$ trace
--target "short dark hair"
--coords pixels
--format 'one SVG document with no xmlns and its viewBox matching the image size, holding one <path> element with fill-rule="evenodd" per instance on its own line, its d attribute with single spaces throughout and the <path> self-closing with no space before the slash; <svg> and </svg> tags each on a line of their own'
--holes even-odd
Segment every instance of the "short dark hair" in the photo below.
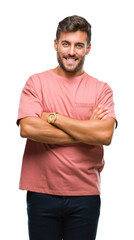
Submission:
<svg viewBox="0 0 134 240">
<path fill-rule="evenodd" d="M 56 37 L 57 43 L 60 37 L 60 33 L 63 32 L 75 32 L 79 30 L 87 33 L 87 44 L 89 44 L 91 40 L 91 25 L 82 17 L 76 15 L 70 16 L 65 18 L 61 21 L 59 22 L 56 33 Z"/>
</svg>

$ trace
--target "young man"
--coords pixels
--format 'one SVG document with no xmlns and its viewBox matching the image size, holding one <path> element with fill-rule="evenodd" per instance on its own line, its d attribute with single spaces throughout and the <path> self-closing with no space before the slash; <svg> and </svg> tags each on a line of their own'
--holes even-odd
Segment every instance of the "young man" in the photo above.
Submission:
<svg viewBox="0 0 134 240">
<path fill-rule="evenodd" d="M 90 52 L 91 44 L 91 26 L 84 18 L 77 16 L 72 16 L 66 18 L 59 23 L 54 42 L 54 46 L 57 53 L 57 58 L 59 65 L 55 69 L 32 75 L 26 83 L 22 92 L 17 123 L 20 124 L 20 132 L 21 136 L 27 139 L 23 160 L 20 183 L 20 189 L 27 190 L 27 204 L 29 232 L 30 240 L 75 240 L 95 240 L 100 210 L 100 173 L 104 167 L 103 152 L 103 145 L 110 145 L 116 120 L 114 109 L 113 96 L 111 88 L 106 84 L 88 75 L 83 69 L 85 58 Z"/>
</svg>

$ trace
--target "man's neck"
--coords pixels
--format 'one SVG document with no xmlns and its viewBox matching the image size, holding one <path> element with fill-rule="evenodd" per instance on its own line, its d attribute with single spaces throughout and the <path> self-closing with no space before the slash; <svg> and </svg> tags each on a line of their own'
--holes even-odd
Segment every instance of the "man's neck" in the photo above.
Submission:
<svg viewBox="0 0 134 240">
<path fill-rule="evenodd" d="M 80 76 L 84 73 L 83 69 L 78 70 L 80 71 L 74 72 L 68 72 L 64 70 L 59 66 L 57 66 L 57 67 L 53 69 L 54 73 L 60 76 L 66 77 L 67 78 L 71 78 L 69 79 L 74 78 L 76 78 L 74 77 Z"/>
</svg>

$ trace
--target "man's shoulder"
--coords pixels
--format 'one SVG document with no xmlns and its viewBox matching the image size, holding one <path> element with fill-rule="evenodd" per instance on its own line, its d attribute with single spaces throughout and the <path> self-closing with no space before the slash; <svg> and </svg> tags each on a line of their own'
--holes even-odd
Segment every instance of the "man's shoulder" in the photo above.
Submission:
<svg viewBox="0 0 134 240">
<path fill-rule="evenodd" d="M 50 70 L 46 70 L 44 71 L 32 74 L 30 77 L 31 78 L 34 80 L 35 79 L 41 79 L 50 74 Z"/>
<path fill-rule="evenodd" d="M 87 73 L 86 74 L 87 81 L 88 79 L 91 83 L 96 84 L 100 86 L 104 86 L 106 83 L 107 85 L 107 83 L 97 78 L 92 76 Z"/>
<path fill-rule="evenodd" d="M 35 73 L 29 76 L 29 78 L 27 80 L 27 84 L 34 85 L 35 87 L 40 86 L 45 83 L 45 79 L 47 82 L 47 78 L 48 80 L 50 75 L 50 70 L 46 70 L 46 71 Z"/>
<path fill-rule="evenodd" d="M 112 90 L 109 84 L 106 82 L 92 76 L 86 73 L 86 77 L 89 82 L 90 88 L 94 89 L 93 90 L 97 91 L 98 94 L 102 94 L 100 93 L 105 92 L 107 91 L 111 92 Z"/>
</svg>

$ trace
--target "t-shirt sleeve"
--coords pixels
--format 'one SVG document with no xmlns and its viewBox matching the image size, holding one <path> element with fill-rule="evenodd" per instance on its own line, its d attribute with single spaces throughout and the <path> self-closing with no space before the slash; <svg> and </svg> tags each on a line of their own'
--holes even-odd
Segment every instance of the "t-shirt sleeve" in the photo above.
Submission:
<svg viewBox="0 0 134 240">
<path fill-rule="evenodd" d="M 116 128 L 118 124 L 115 112 L 114 107 L 113 92 L 110 86 L 106 83 L 98 90 L 100 90 L 98 95 L 97 102 L 97 106 L 100 105 L 103 107 L 104 107 L 108 108 L 108 112 L 106 116 L 103 118 L 111 117 L 115 119 L 116 121 Z"/>
<path fill-rule="evenodd" d="M 23 89 L 21 94 L 19 108 L 18 112 L 17 125 L 19 125 L 19 120 L 26 117 L 41 117 L 42 111 L 43 113 L 43 108 L 41 98 L 41 94 L 39 92 L 39 87 L 35 85 L 37 85 L 37 81 L 34 82 L 32 77 L 30 77 L 27 81 Z"/>
</svg>

